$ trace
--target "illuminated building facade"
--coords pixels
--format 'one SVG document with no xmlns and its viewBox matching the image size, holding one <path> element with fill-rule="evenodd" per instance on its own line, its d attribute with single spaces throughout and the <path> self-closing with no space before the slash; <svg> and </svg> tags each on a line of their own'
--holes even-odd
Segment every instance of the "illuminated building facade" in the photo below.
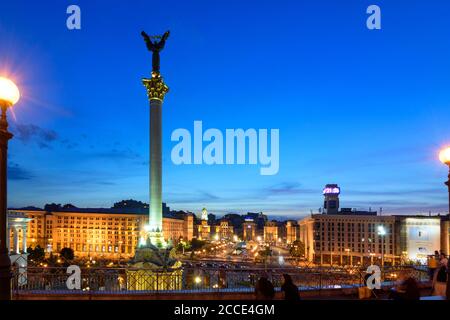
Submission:
<svg viewBox="0 0 450 320">
<path fill-rule="evenodd" d="M 233 239 L 234 232 L 234 228 L 233 227 L 228 220 L 224 219 L 220 220 L 219 225 L 214 226 L 215 232 L 215 234 L 218 235 L 219 240 L 229 240 Z"/>
<path fill-rule="evenodd" d="M 323 190 L 323 194 L 325 198 L 323 214 L 314 214 L 309 217 L 299 221 L 300 239 L 305 245 L 307 259 L 316 263 L 335 264 L 358 264 L 373 263 L 377 258 L 393 264 L 408 260 L 425 262 L 428 255 L 441 248 L 448 248 L 448 229 L 445 224 L 448 218 L 442 218 L 442 224 L 440 216 L 431 217 L 427 216 L 382 216 L 372 211 L 358 211 L 347 208 L 339 209 L 339 196 L 342 190 L 335 184 L 327 184 Z"/>
<path fill-rule="evenodd" d="M 145 210 L 141 213 L 122 213 L 118 210 L 114 212 L 108 209 L 89 212 L 82 209 L 82 213 L 76 210 L 59 212 L 33 211 L 20 210 L 26 217 L 31 219 L 27 225 L 27 234 L 26 239 L 27 247 L 34 247 L 38 245 L 48 252 L 58 252 L 65 247 L 71 247 L 77 257 L 92 257 L 110 259 L 123 259 L 133 257 L 138 243 L 149 217 Z M 163 228 L 163 235 L 166 241 L 171 240 L 176 243 L 181 237 L 185 240 L 191 240 L 193 236 L 193 215 L 185 215 L 181 218 L 175 216 L 165 215 L 162 220 Z"/>
<path fill-rule="evenodd" d="M 234 227 L 227 218 L 223 218 L 217 221 L 213 218 L 210 226 L 208 217 L 214 215 L 208 215 L 208 212 L 206 208 L 202 209 L 200 224 L 196 225 L 197 233 L 197 238 L 201 240 L 229 240 L 233 239 L 234 231 Z"/>
<path fill-rule="evenodd" d="M 285 227 L 286 231 L 286 243 L 289 244 L 293 243 L 294 241 L 299 240 L 300 236 L 300 231 L 298 223 L 296 221 L 292 221 L 288 220 L 290 221 L 286 221 Z"/>
<path fill-rule="evenodd" d="M 272 244 L 276 244 L 279 238 L 279 227 L 277 222 L 273 221 L 269 221 L 268 223 L 267 221 L 264 227 L 264 241 L 267 243 Z"/>
<path fill-rule="evenodd" d="M 410 216 L 406 217 L 396 216 L 397 231 L 399 236 L 399 250 L 408 260 L 418 260 L 425 262 L 428 256 L 433 254 L 435 250 L 441 250 L 441 221 L 440 217 L 414 216 Z"/>
<path fill-rule="evenodd" d="M 242 229 L 243 231 L 243 240 L 246 241 L 255 241 L 256 239 L 256 229 L 257 225 L 256 224 L 252 218 L 246 218 L 244 221 Z"/>
<path fill-rule="evenodd" d="M 440 217 L 414 216 L 379 216 L 371 214 L 362 215 L 354 213 L 332 215 L 316 214 L 299 221 L 300 229 L 300 240 L 305 243 L 306 256 L 309 261 L 326 264 L 367 264 L 381 259 L 383 254 L 385 262 L 390 264 L 400 263 L 406 260 L 418 260 L 423 261 L 436 250 L 440 249 L 441 234 Z M 385 235 L 381 235 L 379 231 L 380 225 L 385 231 Z"/>
<path fill-rule="evenodd" d="M 6 245 L 11 263 L 11 265 L 18 269 L 19 272 L 24 273 L 28 264 L 27 243 L 27 233 L 28 225 L 31 219 L 27 218 L 25 214 L 18 212 L 13 211 L 8 213 L 7 228 L 7 241 Z M 18 278 L 18 284 L 26 284 L 26 275 L 23 276 Z"/>
<path fill-rule="evenodd" d="M 339 215 L 316 214 L 299 222 L 300 228 L 300 239 L 305 245 L 307 259 L 316 263 L 335 264 L 361 264 L 379 258 L 382 252 L 382 242 L 384 246 L 384 257 L 386 261 L 395 257 L 395 248 L 396 244 L 394 234 L 395 217 L 387 216 L 366 215 L 368 216 L 347 214 Z M 383 240 L 378 233 L 378 226 L 383 226 L 386 231 Z"/>
<path fill-rule="evenodd" d="M 11 255 L 18 255 L 27 253 L 27 245 L 28 225 L 32 219 L 29 218 L 23 213 L 15 211 L 9 211 L 8 213 L 7 234 L 10 236 L 7 236 L 7 243 L 6 243 L 8 250 Z"/>
</svg>

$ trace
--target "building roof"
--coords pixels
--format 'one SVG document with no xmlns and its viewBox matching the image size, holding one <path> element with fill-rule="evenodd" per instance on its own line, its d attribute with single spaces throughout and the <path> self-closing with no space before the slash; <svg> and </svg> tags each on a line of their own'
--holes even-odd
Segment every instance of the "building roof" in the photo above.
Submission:
<svg viewBox="0 0 450 320">
<path fill-rule="evenodd" d="M 70 208 L 64 209 L 66 208 L 62 208 L 57 210 L 53 210 L 47 213 L 73 213 L 96 214 L 115 214 L 144 215 L 148 215 L 150 209 L 146 208 Z M 183 219 L 183 214 L 163 213 L 163 218 L 179 219 Z M 39 210 L 17 209 L 11 209 L 9 211 L 20 212 L 33 211 L 37 211 L 44 212 L 46 211 L 41 209 Z"/>
</svg>

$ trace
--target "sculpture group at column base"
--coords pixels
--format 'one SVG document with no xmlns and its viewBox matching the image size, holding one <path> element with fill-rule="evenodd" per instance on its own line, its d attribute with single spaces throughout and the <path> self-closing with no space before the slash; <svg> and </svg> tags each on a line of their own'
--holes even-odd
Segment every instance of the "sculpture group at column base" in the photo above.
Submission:
<svg viewBox="0 0 450 320">
<path fill-rule="evenodd" d="M 170 240 L 167 242 L 164 240 L 163 233 L 158 231 L 150 231 L 145 234 L 144 241 L 140 243 L 136 249 L 134 258 L 130 262 L 131 267 L 137 267 L 151 269 L 160 269 L 177 268 L 181 267 L 181 263 L 176 260 L 176 252 Z"/>
<path fill-rule="evenodd" d="M 146 247 L 150 245 L 156 246 L 158 248 L 162 249 L 167 248 L 172 246 L 171 242 L 166 242 L 164 238 L 163 233 L 158 231 L 150 231 L 146 233 L 145 238 L 145 243 L 143 246 L 142 244 L 138 247 Z"/>
<path fill-rule="evenodd" d="M 173 290 L 180 290 L 182 286 L 182 278 L 183 272 L 181 267 L 182 263 L 176 259 L 175 250 L 172 245 L 168 244 L 160 247 L 153 245 L 153 240 L 156 243 L 161 243 L 162 234 L 156 232 L 150 233 L 145 244 L 141 244 L 136 248 L 135 257 L 130 261 L 129 266 L 126 272 L 127 276 L 127 286 L 128 290 L 142 290 L 146 291 Z"/>
</svg>

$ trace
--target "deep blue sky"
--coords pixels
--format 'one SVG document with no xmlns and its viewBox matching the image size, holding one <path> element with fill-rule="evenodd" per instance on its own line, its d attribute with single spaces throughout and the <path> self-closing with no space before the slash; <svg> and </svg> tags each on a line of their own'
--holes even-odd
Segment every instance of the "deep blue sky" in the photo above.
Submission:
<svg viewBox="0 0 450 320">
<path fill-rule="evenodd" d="M 10 143 L 8 200 L 10 206 L 41 205 L 49 202 L 72 203 L 78 206 L 110 206 L 116 201 L 127 198 L 148 201 L 148 151 L 149 109 L 145 91 L 140 79 L 150 74 L 151 58 L 139 33 L 142 29 L 151 34 L 172 30 L 162 55 L 162 72 L 171 91 L 166 97 L 163 116 L 164 170 L 164 199 L 172 208 L 198 211 L 204 206 L 217 213 L 255 211 L 299 217 L 322 206 L 321 190 L 326 183 L 338 183 L 342 188 L 341 202 L 344 207 L 383 209 L 388 213 L 444 212 L 448 196 L 443 184 L 447 169 L 436 160 L 439 148 L 450 143 L 450 26 L 448 17 L 449 1 L 261 1 L 92 1 L 33 1 L 17 0 L 0 2 L 0 74 L 11 76 L 24 94 L 9 118 L 15 137 Z M 258 166 L 175 166 L 170 161 L 171 133 L 176 128 L 192 128 L 194 120 L 202 120 L 205 128 L 280 128 L 280 172 L 274 176 L 260 176 Z M 82 9 L 82 30 L 72 32 L 66 28 L 66 7 L 77 3 Z M 366 28 L 366 7 L 377 3 L 382 9 L 382 30 L 372 32 Z"/>
</svg>

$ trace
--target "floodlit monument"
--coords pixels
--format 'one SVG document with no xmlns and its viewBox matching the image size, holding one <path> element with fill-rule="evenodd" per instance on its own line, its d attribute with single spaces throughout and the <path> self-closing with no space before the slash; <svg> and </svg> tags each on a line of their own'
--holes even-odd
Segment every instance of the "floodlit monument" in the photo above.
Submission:
<svg viewBox="0 0 450 320">
<path fill-rule="evenodd" d="M 147 237 L 149 237 L 152 244 L 162 248 L 166 246 L 164 240 L 162 230 L 162 106 L 165 95 L 169 90 L 168 86 L 164 82 L 160 72 L 160 58 L 159 53 L 164 48 L 165 42 L 170 34 L 168 30 L 159 41 L 153 42 L 149 36 L 144 31 L 142 34 L 146 43 L 148 50 L 152 52 L 152 71 L 150 79 L 144 77 L 143 83 L 147 90 L 147 93 L 150 104 L 150 201 L 149 224 L 147 227 Z"/>
<path fill-rule="evenodd" d="M 175 251 L 171 243 L 167 243 L 163 236 L 162 211 L 162 106 L 165 95 L 169 90 L 160 73 L 160 52 L 164 47 L 166 41 L 169 36 L 169 30 L 162 36 L 149 36 L 145 32 L 141 33 L 146 43 L 148 50 L 152 52 L 152 69 L 151 78 L 143 78 L 143 83 L 146 88 L 150 106 L 150 196 L 149 223 L 142 232 L 141 238 L 134 258 L 131 267 L 127 272 L 127 284 L 129 290 L 173 290 L 180 289 L 182 276 L 181 263 L 175 259 Z"/>
</svg>

